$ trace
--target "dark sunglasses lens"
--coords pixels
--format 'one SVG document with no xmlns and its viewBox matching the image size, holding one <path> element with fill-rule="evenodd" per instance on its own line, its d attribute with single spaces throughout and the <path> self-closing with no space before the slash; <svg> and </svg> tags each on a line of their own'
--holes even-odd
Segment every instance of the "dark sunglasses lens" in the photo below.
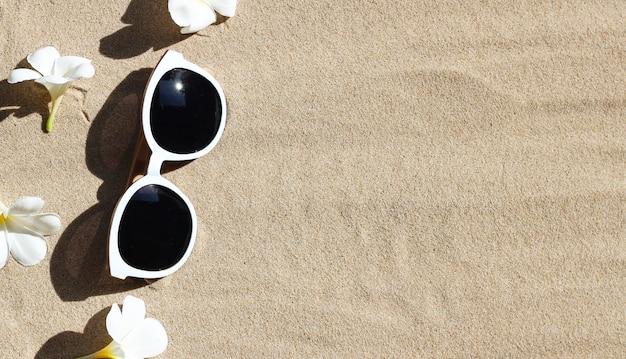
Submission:
<svg viewBox="0 0 626 359">
<path fill-rule="evenodd" d="M 203 76 L 190 70 L 177 68 L 169 71 L 162 76 L 157 85 L 151 103 L 151 114 L 150 123 L 153 136 L 158 145 L 170 152 L 181 154 L 187 154 L 199 151 L 207 147 L 217 134 L 222 115 L 222 108 L 219 94 L 211 82 Z"/>
<path fill-rule="evenodd" d="M 192 220 L 190 210 L 182 199 L 170 189 L 157 185 L 147 185 L 138 190 L 131 198 L 124 210 L 120 223 L 118 235 L 118 244 L 120 255 L 125 262 L 138 269 L 153 271 L 170 268 L 182 258 L 190 243 L 192 228 Z"/>
</svg>

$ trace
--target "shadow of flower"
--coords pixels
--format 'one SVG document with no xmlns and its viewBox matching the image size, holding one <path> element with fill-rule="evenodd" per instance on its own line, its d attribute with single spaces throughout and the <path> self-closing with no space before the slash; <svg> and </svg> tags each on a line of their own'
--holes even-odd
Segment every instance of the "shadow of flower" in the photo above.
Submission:
<svg viewBox="0 0 626 359">
<path fill-rule="evenodd" d="M 41 115 L 42 128 L 44 128 L 49 112 L 48 105 L 50 101 L 50 96 L 45 87 L 32 81 L 27 81 L 13 84 L 9 84 L 6 79 L 0 82 L 0 122 L 11 116 L 22 118 L 34 113 Z M 24 66 L 19 65 L 16 67 L 28 67 L 28 65 Z"/>
<path fill-rule="evenodd" d="M 141 0 L 132 0 L 120 21 L 128 25 L 114 33 L 100 40 L 100 52 L 107 57 L 115 59 L 130 58 L 142 54 L 150 49 L 159 50 L 167 47 L 183 40 L 189 36 L 180 34 L 180 30 L 170 17 L 167 6 L 167 1 Z"/>
<path fill-rule="evenodd" d="M 49 339 L 40 349 L 35 356 L 36 359 L 64 358 L 69 357 L 73 358 L 90 354 L 102 348 L 110 343 L 111 339 L 106 329 L 106 317 L 111 308 L 109 307 L 100 311 L 91 318 L 86 325 L 83 334 L 69 331 L 62 332 Z"/>
</svg>

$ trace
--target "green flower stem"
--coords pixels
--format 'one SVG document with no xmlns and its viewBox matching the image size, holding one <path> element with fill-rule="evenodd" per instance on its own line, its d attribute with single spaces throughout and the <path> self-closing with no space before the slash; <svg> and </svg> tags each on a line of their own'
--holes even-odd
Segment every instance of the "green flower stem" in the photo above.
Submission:
<svg viewBox="0 0 626 359">
<path fill-rule="evenodd" d="M 51 109 L 50 114 L 46 123 L 46 129 L 48 132 L 52 131 L 54 122 L 56 115 L 56 114 L 61 103 L 63 98 L 63 95 L 61 95 L 52 101 L 52 105 Z"/>
</svg>

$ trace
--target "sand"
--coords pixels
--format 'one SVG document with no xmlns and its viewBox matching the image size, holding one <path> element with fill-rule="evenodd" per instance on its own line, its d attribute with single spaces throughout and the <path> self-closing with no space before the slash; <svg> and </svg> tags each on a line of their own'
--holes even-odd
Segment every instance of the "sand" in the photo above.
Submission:
<svg viewBox="0 0 626 359">
<path fill-rule="evenodd" d="M 295 1 L 240 0 L 236 15 L 193 35 L 181 35 L 169 16 L 166 0 L 100 1 L 24 1 L 3 1 L 0 10 L 0 200 L 7 204 L 23 196 L 40 196 L 47 202 L 43 210 L 61 215 L 63 232 L 47 237 L 50 252 L 40 264 L 26 268 L 11 258 L 0 273 L 0 350 L 5 358 L 72 358 L 98 350 L 110 341 L 104 321 L 110 307 L 130 294 L 145 300 L 149 317 L 160 319 L 168 332 L 169 346 L 158 358 L 621 358 L 626 350 L 626 212 L 626 9 L 621 2 L 508 1 Z M 163 175 L 191 198 L 198 214 L 198 237 L 191 257 L 177 273 L 151 284 L 110 278 L 107 267 L 107 231 L 113 207 L 123 192 L 140 123 L 139 107 L 149 73 L 168 48 L 213 73 L 227 96 L 228 114 L 224 136 L 211 153 Z M 97 74 L 77 81 L 64 97 L 53 132 L 43 131 L 49 98 L 45 89 L 33 83 L 9 84 L 5 80 L 12 69 L 26 66 L 25 55 L 51 44 L 63 54 L 91 58 Z"/>
</svg>

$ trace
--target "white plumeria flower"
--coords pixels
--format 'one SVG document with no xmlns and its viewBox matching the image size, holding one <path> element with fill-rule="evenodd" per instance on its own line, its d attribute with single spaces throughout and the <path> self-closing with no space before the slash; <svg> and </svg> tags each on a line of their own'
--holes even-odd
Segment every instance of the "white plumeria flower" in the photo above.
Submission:
<svg viewBox="0 0 626 359">
<path fill-rule="evenodd" d="M 61 222 L 59 216 L 51 213 L 37 214 L 44 206 L 44 202 L 41 198 L 35 197 L 22 197 L 14 202 L 9 208 L 0 202 L 0 268 L 4 267 L 7 261 L 9 253 L 22 265 L 29 266 L 36 264 L 43 260 L 47 253 L 48 247 L 43 235 L 48 235 L 56 233 L 61 229 Z"/>
<path fill-rule="evenodd" d="M 168 344 L 168 339 L 166 331 L 161 322 L 153 318 L 145 318 L 146 310 L 144 301 L 138 298 L 131 296 L 125 298 L 121 311 L 117 303 L 113 305 L 106 319 L 106 325 L 108 333 L 114 340 L 104 348 L 92 354 L 76 359 L 142 359 L 159 355 L 164 352 Z"/>
<path fill-rule="evenodd" d="M 7 80 L 8 83 L 14 83 L 31 80 L 44 85 L 49 91 L 52 101 L 52 105 L 49 117 L 46 126 L 47 131 L 51 131 L 58 108 L 62 100 L 64 94 L 74 81 L 81 78 L 90 78 L 94 76 L 95 70 L 90 60 L 76 56 L 65 56 L 61 57 L 58 51 L 52 46 L 47 46 L 27 56 L 27 61 L 35 70 L 22 68 L 14 69 L 10 74 Z"/>
<path fill-rule="evenodd" d="M 178 25 L 182 27 L 181 32 L 183 34 L 195 33 L 216 22 L 216 12 L 227 17 L 233 17 L 235 14 L 237 0 L 168 0 L 168 8 L 173 21 Z"/>
</svg>

